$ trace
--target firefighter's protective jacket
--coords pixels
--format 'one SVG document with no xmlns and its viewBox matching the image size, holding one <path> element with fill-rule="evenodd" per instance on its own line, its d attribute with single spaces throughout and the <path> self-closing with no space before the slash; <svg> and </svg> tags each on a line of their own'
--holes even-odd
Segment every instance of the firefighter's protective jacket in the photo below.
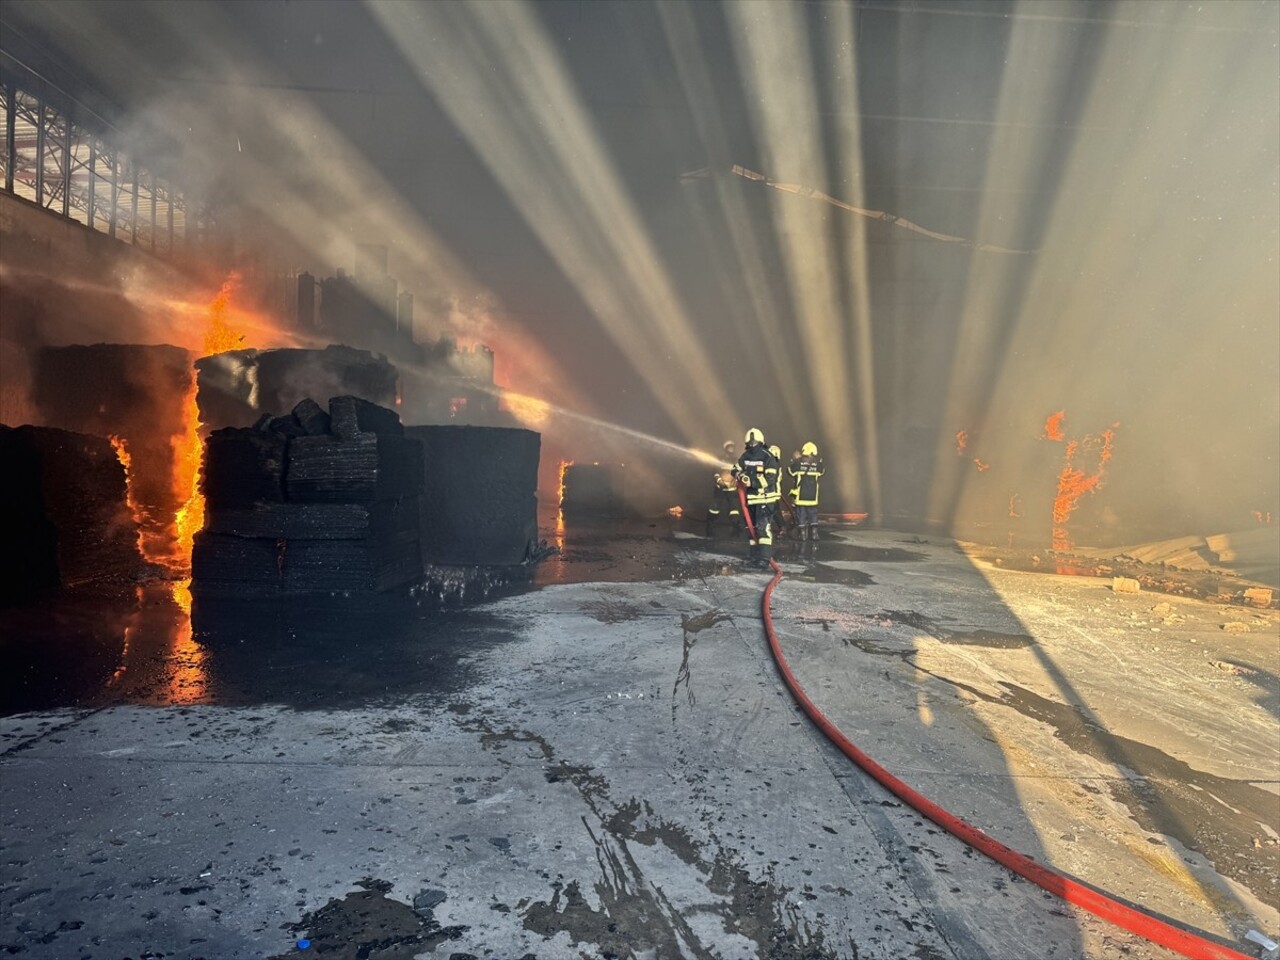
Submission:
<svg viewBox="0 0 1280 960">
<path fill-rule="evenodd" d="M 794 459 L 789 464 L 788 471 L 792 479 L 791 499 L 794 506 L 817 506 L 819 501 L 819 478 L 824 475 L 825 470 L 822 458 L 815 455 L 805 455 Z"/>
<path fill-rule="evenodd" d="M 774 492 L 777 483 L 780 466 L 778 459 L 762 444 L 753 444 L 748 446 L 739 459 L 734 474 L 744 486 L 748 505 L 755 505 L 775 502 Z"/>
</svg>

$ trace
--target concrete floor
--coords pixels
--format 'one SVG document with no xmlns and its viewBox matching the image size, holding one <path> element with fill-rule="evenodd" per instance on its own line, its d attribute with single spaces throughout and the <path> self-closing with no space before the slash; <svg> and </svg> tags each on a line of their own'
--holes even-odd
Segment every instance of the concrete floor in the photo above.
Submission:
<svg viewBox="0 0 1280 960">
<path fill-rule="evenodd" d="M 299 612 L 197 610 L 194 628 L 160 585 L 0 616 L 6 716 L 0 719 L 0 954 L 29 958 L 206 958 L 308 956 L 385 957 L 1164 958 L 1173 954 L 1068 907 L 971 851 L 884 793 L 823 740 L 783 691 L 764 642 L 759 606 L 766 575 L 735 571 L 745 545 L 706 538 L 695 524 L 666 522 L 569 530 L 532 590 L 464 610 L 430 611 L 406 596 L 372 606 L 341 602 Z M 812 697 L 857 745 L 925 794 L 1009 845 L 1133 903 L 1255 953 L 1242 934 L 1280 930 L 1280 649 L 1277 613 L 1145 593 L 1113 594 L 1108 580 L 1012 572 L 972 561 L 953 541 L 847 528 L 818 545 L 816 558 L 787 558 L 772 609 L 787 657 Z"/>
</svg>

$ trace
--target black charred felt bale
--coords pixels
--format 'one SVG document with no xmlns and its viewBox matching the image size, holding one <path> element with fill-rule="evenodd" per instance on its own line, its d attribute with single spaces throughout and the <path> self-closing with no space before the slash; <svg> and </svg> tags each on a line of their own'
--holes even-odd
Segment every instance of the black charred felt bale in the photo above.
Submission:
<svg viewBox="0 0 1280 960">
<path fill-rule="evenodd" d="M 378 592 L 415 581 L 422 575 L 422 566 L 416 535 L 406 534 L 399 537 L 373 537 L 362 540 L 291 540 L 286 543 L 283 561 L 284 578 L 282 587 L 286 593 L 299 595 L 339 591 Z"/>
<path fill-rule="evenodd" d="M 263 584 L 278 588 L 283 579 L 285 543 L 274 539 L 245 538 L 201 531 L 194 536 L 192 555 L 192 571 L 193 587 L 211 581 Z"/>
<path fill-rule="evenodd" d="M 540 434 L 525 429 L 463 426 L 414 426 L 406 429 L 407 436 L 421 443 L 424 480 L 421 535 L 424 560 L 429 564 L 502 565 L 522 563 L 537 541 L 537 475 L 540 452 Z"/>
<path fill-rule="evenodd" d="M 0 425 L 0 530 L 0 604 L 8 604 L 49 593 L 58 586 L 57 547 L 56 528 L 46 515 L 42 481 L 42 459 L 39 452 L 19 430 Z"/>
<path fill-rule="evenodd" d="M 181 503 L 173 484 L 174 466 L 174 438 L 186 432 L 188 411 L 185 401 L 193 383 L 192 354 L 174 345 L 100 344 L 45 347 L 37 353 L 33 390 L 44 424 L 97 437 L 119 436 L 125 440 L 132 462 L 133 498 L 152 517 L 167 519 L 157 522 L 162 528 Z"/>
<path fill-rule="evenodd" d="M 422 487 L 422 461 L 418 444 L 411 440 L 373 433 L 361 433 L 346 441 L 332 436 L 302 437 L 292 440 L 289 446 L 285 485 L 288 501 L 307 503 L 365 503 L 416 496 Z"/>
<path fill-rule="evenodd" d="M 566 516 L 618 516 L 622 511 L 622 501 L 617 490 L 612 469 L 608 465 L 590 464 L 571 464 L 566 467 L 563 476 L 563 495 L 561 507 Z"/>
<path fill-rule="evenodd" d="M 329 402 L 330 432 L 341 439 L 354 439 L 363 433 L 374 433 L 380 436 L 404 437 L 404 428 L 397 413 L 391 410 L 355 396 L 332 397 Z"/>
<path fill-rule="evenodd" d="M 328 414 L 310 399 L 298 403 L 288 417 L 261 416 L 255 427 L 223 429 L 210 436 L 205 485 L 211 493 L 205 516 L 205 530 L 198 536 L 193 554 L 193 589 L 201 598 L 222 597 L 255 596 L 380 592 L 422 577 L 418 526 L 423 464 L 420 444 L 407 438 L 395 412 L 352 396 L 333 398 Z"/>
<path fill-rule="evenodd" d="M 357 540 L 372 537 L 400 537 L 407 533 L 416 540 L 419 510 L 417 497 L 368 504 L 352 503 L 260 503 L 251 507 L 233 508 L 211 508 L 206 512 L 205 529 L 212 533 L 248 538 L 283 539 L 322 539 Z"/>
<path fill-rule="evenodd" d="M 209 508 L 232 507 L 248 507 L 260 502 L 280 502 L 285 499 L 284 476 L 288 439 L 278 433 L 250 428 L 227 427 L 213 432 L 207 440 L 201 478 L 201 488 Z"/>
<path fill-rule="evenodd" d="M 307 436 L 315 436 L 324 435 L 330 432 L 331 421 L 328 413 L 311 398 L 304 398 L 293 408 L 292 415 Z"/>
<path fill-rule="evenodd" d="M 0 428 L 0 463 L 4 463 L 0 528 L 4 538 L 5 570 L 31 585 L 49 584 L 50 545 L 54 558 L 54 582 L 70 585 L 131 573 L 141 564 L 137 528 L 128 508 L 125 471 L 108 439 L 52 428 L 25 426 L 16 429 Z M 32 570 L 22 571 L 24 550 Z"/>
</svg>

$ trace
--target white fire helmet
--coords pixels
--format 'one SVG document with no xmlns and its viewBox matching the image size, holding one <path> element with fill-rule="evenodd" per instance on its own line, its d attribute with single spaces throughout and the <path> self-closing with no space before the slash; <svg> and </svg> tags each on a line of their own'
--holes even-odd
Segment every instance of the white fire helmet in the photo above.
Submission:
<svg viewBox="0 0 1280 960">
<path fill-rule="evenodd" d="M 764 436 L 761 430 L 757 428 L 751 428 L 746 432 L 744 442 L 749 445 L 753 443 L 763 444 L 764 440 Z"/>
</svg>

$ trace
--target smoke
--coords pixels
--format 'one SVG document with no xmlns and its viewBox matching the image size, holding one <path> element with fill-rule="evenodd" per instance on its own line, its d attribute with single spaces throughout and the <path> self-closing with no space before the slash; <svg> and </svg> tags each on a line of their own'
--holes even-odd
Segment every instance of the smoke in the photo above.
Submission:
<svg viewBox="0 0 1280 960">
<path fill-rule="evenodd" d="M 952 5 L 704 3 L 134 5 L 70 3 L 16 7 L 133 114 L 120 126 L 215 203 L 236 244 L 232 259 L 327 274 L 354 261 L 359 242 L 386 244 L 393 274 L 414 294 L 417 337 L 444 334 L 494 348 L 498 383 L 548 405 L 539 415 L 547 460 L 625 462 L 669 480 L 681 470 L 627 431 L 712 451 L 754 425 L 787 450 L 813 439 L 828 460 L 827 507 L 992 539 L 1048 543 L 1066 446 L 1042 437 L 1045 417 L 1064 409 L 1066 438 L 1081 440 L 1119 424 L 1104 475 L 1070 513 L 1072 541 L 1104 543 L 1237 529 L 1280 509 L 1280 415 L 1276 52 L 1280 11 L 1273 3 Z M 42 286 L 21 292 L 40 309 L 5 318 L 6 368 L 18 339 L 70 343 L 99 328 L 142 343 L 181 322 L 182 279 L 147 267 L 17 265 L 6 243 L 5 270 L 39 270 L 63 287 L 101 286 L 101 311 L 54 310 L 58 294 Z M 949 243 L 728 173 L 732 164 L 973 243 Z M 970 436 L 964 457 L 954 451 L 957 431 Z M 982 244 L 1031 252 L 997 255 Z"/>
</svg>

